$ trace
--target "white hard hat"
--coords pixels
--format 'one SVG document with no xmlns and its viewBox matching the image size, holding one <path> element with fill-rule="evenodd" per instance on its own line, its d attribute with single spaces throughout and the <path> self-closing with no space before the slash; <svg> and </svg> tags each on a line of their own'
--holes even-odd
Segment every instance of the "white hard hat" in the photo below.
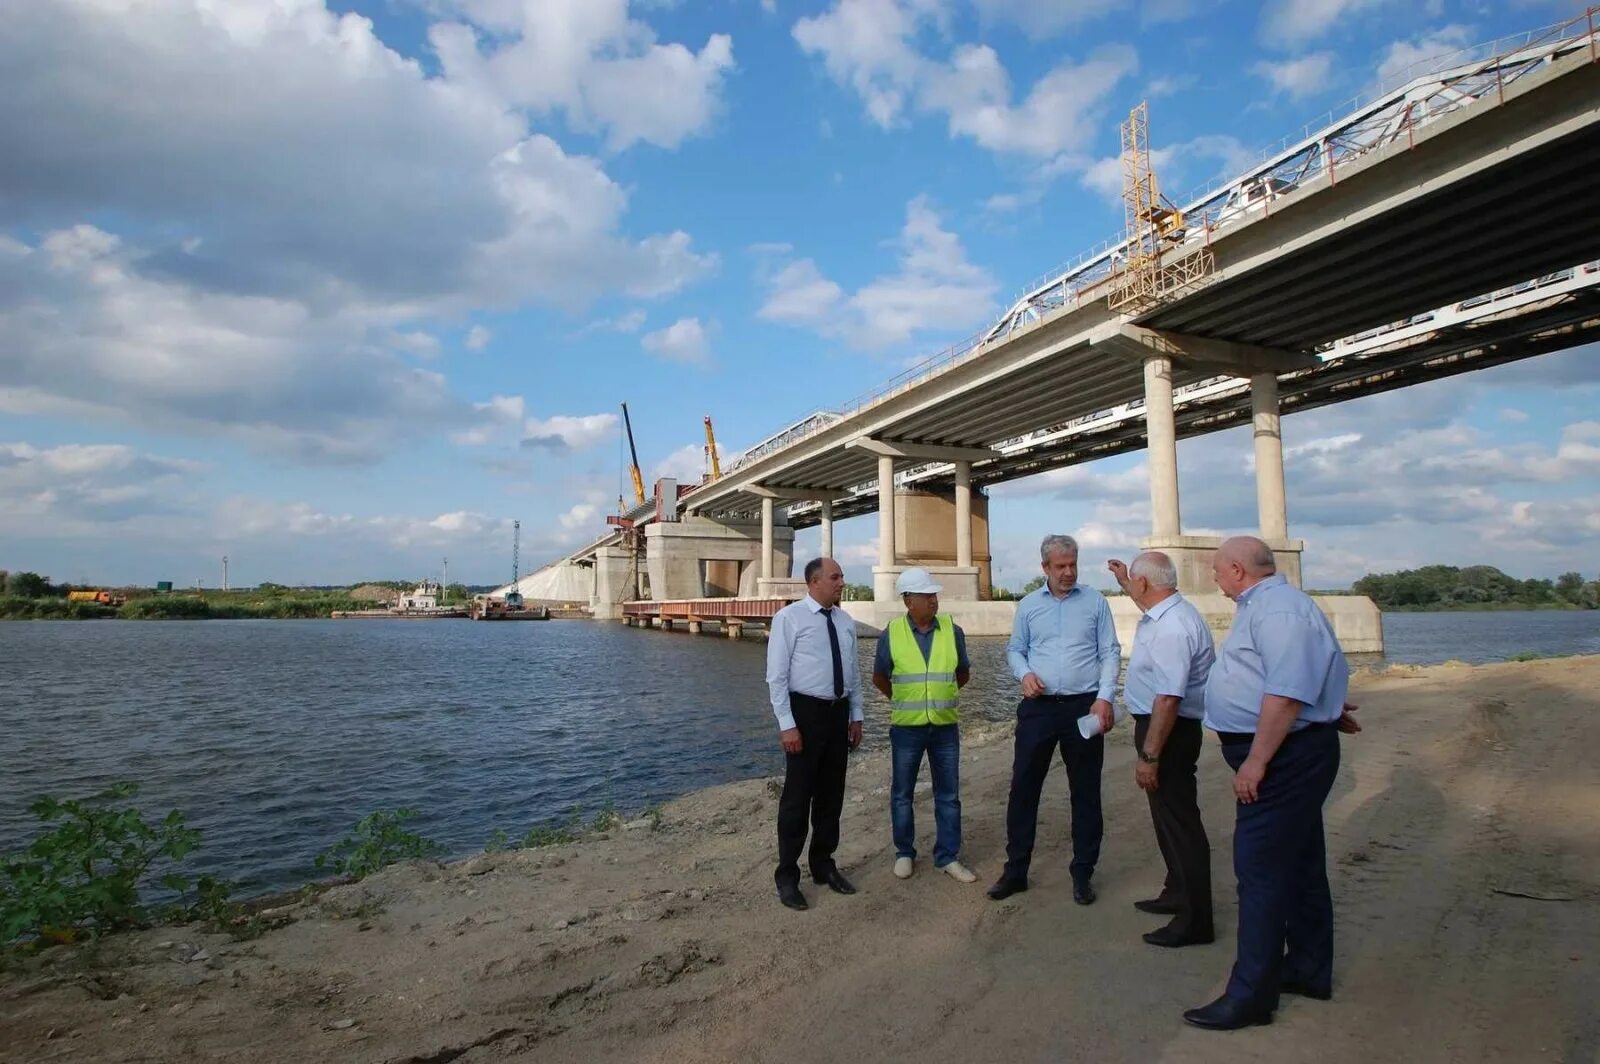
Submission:
<svg viewBox="0 0 1600 1064">
<path fill-rule="evenodd" d="M 942 586 L 935 582 L 927 569 L 920 567 L 911 567 L 902 571 L 897 578 L 895 589 L 897 594 L 902 595 L 909 593 L 936 594 L 942 590 Z"/>
</svg>

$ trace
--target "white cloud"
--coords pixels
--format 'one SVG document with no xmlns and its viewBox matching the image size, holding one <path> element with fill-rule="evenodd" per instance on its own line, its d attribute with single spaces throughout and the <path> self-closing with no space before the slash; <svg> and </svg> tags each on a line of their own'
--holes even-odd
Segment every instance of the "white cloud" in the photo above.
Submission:
<svg viewBox="0 0 1600 1064">
<path fill-rule="evenodd" d="M 705 459 L 704 446 L 700 444 L 687 444 L 674 451 L 653 466 L 650 481 L 652 485 L 656 479 L 664 477 L 674 478 L 680 484 L 698 484 L 705 470 Z"/>
<path fill-rule="evenodd" d="M 42 526 L 62 535 L 84 526 L 107 527 L 142 517 L 171 513 L 176 507 L 178 496 L 208 469 L 205 463 L 143 454 L 123 444 L 67 444 L 43 448 L 21 442 L 0 444 L 0 528 L 8 536 L 36 535 Z"/>
<path fill-rule="evenodd" d="M 1380 85 L 1387 87 L 1398 87 L 1399 79 L 1408 75 L 1415 76 L 1450 63 L 1454 53 L 1473 44 L 1474 31 L 1470 26 L 1451 24 L 1418 37 L 1391 43 L 1385 51 L 1379 63 L 1377 78 Z"/>
<path fill-rule="evenodd" d="M 1284 48 L 1297 48 L 1322 36 L 1334 27 L 1341 19 L 1394 2 L 1394 0 L 1273 0 L 1263 8 L 1261 36 L 1267 43 Z"/>
<path fill-rule="evenodd" d="M 562 451 L 582 450 L 610 438 L 615 434 L 619 420 L 618 415 L 606 413 L 578 416 L 557 415 L 546 419 L 530 418 L 525 422 L 522 441 L 522 447 L 536 447 Z"/>
<path fill-rule="evenodd" d="M 646 311 L 640 308 L 636 308 L 614 317 L 598 319 L 587 324 L 577 332 L 581 335 L 592 332 L 613 332 L 623 334 L 635 333 L 642 327 L 647 317 Z"/>
<path fill-rule="evenodd" d="M 1184 191 L 1187 187 L 1209 179 L 1233 176 L 1247 167 L 1257 157 L 1237 139 L 1227 135 L 1202 135 L 1188 141 L 1153 149 L 1150 156 L 1152 167 L 1161 179 L 1161 187 L 1171 199 L 1181 203 L 1187 198 Z M 1083 167 L 1079 182 L 1111 202 L 1120 203 L 1122 198 L 1123 172 L 1120 157 L 1104 157 Z M 1050 180 L 1054 173 L 1036 176 L 1036 184 Z"/>
<path fill-rule="evenodd" d="M 449 79 L 485 91 L 494 98 L 542 115 L 560 110 L 572 127 L 601 134 L 614 151 L 642 140 L 672 149 L 687 137 L 704 131 L 718 111 L 724 78 L 733 67 L 731 36 L 713 33 L 697 53 L 679 43 L 660 44 L 648 24 L 629 17 L 627 0 L 457 0 L 440 6 L 455 9 L 467 23 L 443 23 L 430 28 L 429 37 Z"/>
<path fill-rule="evenodd" d="M 525 399 L 521 396 L 509 396 L 497 395 L 485 402 L 474 403 L 469 426 L 451 434 L 452 442 L 466 446 L 483 446 L 515 432 L 523 426 L 525 417 Z"/>
<path fill-rule="evenodd" d="M 468 350 L 475 351 L 481 351 L 491 342 L 493 335 L 489 329 L 481 325 L 472 325 L 465 337 L 463 343 Z"/>
<path fill-rule="evenodd" d="M 399 365 L 392 352 L 430 353 L 428 319 L 535 300 L 578 307 L 617 287 L 642 298 L 673 292 L 715 265 L 682 231 L 632 238 L 620 234 L 627 196 L 594 159 L 568 154 L 487 84 L 433 75 L 387 48 L 364 17 L 329 13 L 320 0 L 151 1 L 135 5 L 62 0 L 8 11 L 0 52 L 8 91 L 0 96 L 0 142 L 7 146 L 0 225 L 43 237 L 6 238 L 0 255 L 0 405 L 15 412 L 50 413 L 202 435 L 225 434 L 292 455 L 346 460 L 380 455 L 398 433 L 444 421 L 459 406 L 441 378 Z M 626 43 L 615 38 L 611 3 L 574 7 L 601 28 L 579 66 L 622 64 L 595 77 L 626 88 L 637 60 L 672 87 L 671 56 L 625 18 Z M 658 118 L 643 106 L 605 126 L 608 138 L 669 141 L 690 126 L 643 128 Z M 524 9 L 484 2 L 466 5 L 489 21 L 500 9 L 531 33 Z M 585 115 L 600 123 L 610 111 L 584 96 Z M 693 63 L 717 58 L 710 44 Z M 527 8 L 554 19 L 553 5 Z M 87 216 L 118 220 L 84 226 Z"/>
<path fill-rule="evenodd" d="M 705 326 L 695 317 L 680 319 L 665 328 L 643 335 L 641 343 L 645 350 L 667 361 L 703 366 L 709 362 L 710 333 L 715 331 L 715 325 Z"/>
<path fill-rule="evenodd" d="M 1512 424 L 1523 423 L 1529 421 L 1529 416 L 1526 411 L 1516 408 L 1503 408 L 1499 413 L 1500 419 Z"/>
<path fill-rule="evenodd" d="M 881 127 L 892 127 L 910 111 L 944 115 L 952 136 L 967 136 L 989 150 L 1046 157 L 1086 146 L 1096 130 L 1105 98 L 1120 80 L 1138 69 L 1134 49 L 1120 45 L 1105 46 L 1080 64 L 1065 59 L 1032 85 L 1020 103 L 1014 103 L 1009 76 L 993 49 L 985 45 L 960 45 L 943 62 L 922 54 L 915 41 L 925 27 L 944 25 L 950 13 L 938 0 L 838 0 L 828 12 L 796 22 L 792 33 L 804 52 L 820 56 L 831 78 L 857 92 L 870 118 Z M 988 0 L 995 12 L 1029 20 L 1029 24 L 1045 28 L 1083 5 L 1024 5 L 1005 0 Z"/>
<path fill-rule="evenodd" d="M 822 276 L 810 259 L 788 265 L 768 281 L 769 295 L 757 315 L 765 319 L 806 326 L 825 336 L 840 339 L 857 349 L 878 350 L 909 342 L 916 333 L 974 327 L 992 312 L 997 283 L 985 269 L 967 261 L 959 236 L 942 228 L 939 216 L 924 196 L 908 203 L 907 219 L 899 238 L 900 259 L 898 272 L 878 277 L 847 297 L 841 287 Z"/>
<path fill-rule="evenodd" d="M 1323 51 L 1280 62 L 1260 61 L 1252 67 L 1253 72 L 1268 81 L 1274 92 L 1284 94 L 1294 100 L 1300 100 L 1326 90 L 1330 87 L 1330 79 L 1334 58 L 1333 52 Z"/>
<path fill-rule="evenodd" d="M 1065 0 L 1061 2 L 1039 2 L 1035 0 L 973 0 L 980 17 L 988 21 L 1009 22 L 1023 29 L 1029 36 L 1040 39 L 1052 37 L 1068 29 L 1107 15 L 1127 7 L 1130 0 Z"/>
</svg>

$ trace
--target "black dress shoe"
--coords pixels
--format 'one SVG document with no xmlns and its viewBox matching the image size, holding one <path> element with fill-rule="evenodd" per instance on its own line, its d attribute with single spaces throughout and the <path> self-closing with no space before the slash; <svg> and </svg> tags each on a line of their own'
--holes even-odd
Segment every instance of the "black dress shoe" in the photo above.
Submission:
<svg viewBox="0 0 1600 1064">
<path fill-rule="evenodd" d="M 1264 1025 L 1272 1023 L 1272 1011 L 1248 1005 L 1224 995 L 1207 1006 L 1188 1010 L 1183 1013 L 1183 1019 L 1192 1025 L 1208 1030 L 1233 1030 L 1255 1025 Z"/>
<path fill-rule="evenodd" d="M 1025 892 L 1028 888 L 1027 880 L 1019 880 L 1003 876 L 987 890 L 987 896 L 994 900 L 1003 900 L 1015 894 Z"/>
<path fill-rule="evenodd" d="M 1210 944 L 1214 942 L 1214 935 L 1198 935 L 1177 931 L 1167 925 L 1142 935 L 1143 940 L 1150 944 L 1163 947 L 1176 948 L 1185 946 Z"/>
<path fill-rule="evenodd" d="M 836 893 L 843 895 L 854 895 L 856 891 L 852 884 L 845 878 L 839 870 L 835 867 L 824 876 L 814 877 L 814 882 L 820 885 L 826 885 Z"/>
<path fill-rule="evenodd" d="M 1291 994 L 1322 1001 L 1327 1001 L 1331 999 L 1331 989 L 1314 988 L 1300 980 L 1292 979 L 1283 979 L 1280 983 L 1280 993 Z"/>
<path fill-rule="evenodd" d="M 1079 905 L 1089 905 L 1095 902 L 1097 895 L 1089 881 L 1085 879 L 1075 879 L 1073 883 L 1073 900 Z"/>
<path fill-rule="evenodd" d="M 799 911 L 804 911 L 808 909 L 808 903 L 799 888 L 798 884 L 786 883 L 777 885 L 777 894 L 782 904 L 791 909 Z"/>
<path fill-rule="evenodd" d="M 1143 912 L 1158 915 L 1177 915 L 1180 910 L 1177 904 L 1158 897 L 1154 899 L 1142 900 L 1132 903 L 1136 909 Z"/>
</svg>

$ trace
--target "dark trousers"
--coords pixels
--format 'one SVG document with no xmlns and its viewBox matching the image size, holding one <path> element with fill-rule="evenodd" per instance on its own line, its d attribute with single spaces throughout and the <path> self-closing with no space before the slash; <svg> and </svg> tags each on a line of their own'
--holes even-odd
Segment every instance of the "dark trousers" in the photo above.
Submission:
<svg viewBox="0 0 1600 1064">
<path fill-rule="evenodd" d="M 1078 730 L 1077 720 L 1088 712 L 1097 695 L 1093 692 L 1077 695 L 1024 699 L 1019 703 L 1014 752 L 1014 760 L 1007 810 L 1007 857 L 1005 877 L 1026 882 L 1035 840 L 1039 799 L 1053 756 L 1058 748 L 1067 772 L 1071 802 L 1071 831 L 1074 849 L 1070 869 L 1074 880 L 1089 878 L 1098 860 L 1103 830 L 1101 779 L 1104 750 L 1103 735 L 1085 741 Z"/>
<path fill-rule="evenodd" d="M 1270 762 L 1254 803 L 1238 805 L 1233 852 L 1239 899 L 1238 955 L 1227 987 L 1228 996 L 1256 1007 L 1277 1008 L 1281 980 L 1290 979 L 1317 991 L 1332 990 L 1333 912 L 1327 873 L 1322 808 L 1337 774 L 1340 756 L 1339 735 L 1332 725 L 1316 725 L 1289 734 Z M 1223 737 L 1222 752 L 1229 766 L 1236 771 L 1249 755 L 1251 737 Z"/>
<path fill-rule="evenodd" d="M 800 877 L 798 861 L 806 842 L 809 818 L 811 841 L 808 864 L 814 879 L 826 876 L 835 867 L 833 857 L 840 837 L 840 817 L 844 797 L 848 748 L 849 699 L 829 701 L 791 692 L 791 710 L 803 742 L 800 754 L 786 754 L 786 774 L 779 806 L 777 827 L 779 860 L 774 879 L 779 884 L 798 884 Z"/>
<path fill-rule="evenodd" d="M 1166 880 L 1160 896 L 1180 909 L 1169 925 L 1175 932 L 1207 938 L 1214 934 L 1211 887 L 1210 848 L 1198 805 L 1196 768 L 1204 734 L 1200 720 L 1178 717 L 1159 754 L 1157 790 L 1147 795 L 1158 844 L 1166 865 Z M 1142 750 L 1152 719 L 1147 715 L 1136 717 L 1135 743 Z"/>
</svg>

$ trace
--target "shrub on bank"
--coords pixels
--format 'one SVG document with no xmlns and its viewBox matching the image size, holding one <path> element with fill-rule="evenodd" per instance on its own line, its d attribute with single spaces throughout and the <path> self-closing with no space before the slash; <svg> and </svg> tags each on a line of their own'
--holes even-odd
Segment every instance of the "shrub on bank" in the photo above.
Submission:
<svg viewBox="0 0 1600 1064">
<path fill-rule="evenodd" d="M 174 866 L 198 844 L 199 832 L 186 826 L 182 813 L 174 809 L 154 825 L 130 804 L 138 792 L 138 784 L 121 781 L 84 800 L 39 798 L 29 807 L 38 820 L 48 827 L 25 848 L 0 858 L 0 946 L 23 941 L 54 942 L 71 941 L 83 933 L 96 934 L 146 923 L 151 917 L 141 898 L 141 888 L 157 868 Z M 162 887 L 181 894 L 190 882 L 174 870 L 155 878 Z"/>
</svg>

